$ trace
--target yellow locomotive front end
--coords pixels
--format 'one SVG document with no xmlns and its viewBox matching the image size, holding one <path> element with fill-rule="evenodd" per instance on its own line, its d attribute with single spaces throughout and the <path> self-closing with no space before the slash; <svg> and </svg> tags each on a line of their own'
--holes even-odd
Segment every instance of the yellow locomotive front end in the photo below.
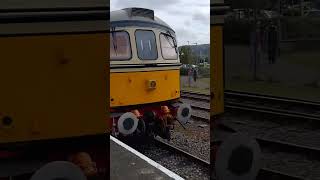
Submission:
<svg viewBox="0 0 320 180">
<path fill-rule="evenodd" d="M 165 22 L 154 16 L 153 10 L 138 8 L 129 8 L 111 12 L 110 52 L 110 106 L 113 113 L 112 119 L 114 130 L 114 134 L 119 134 L 127 136 L 135 133 L 137 129 L 144 134 L 147 134 L 146 129 L 150 129 L 154 132 L 159 130 L 159 128 L 150 128 L 148 124 L 160 121 L 160 123 L 167 124 L 174 121 L 175 117 L 184 122 L 190 117 L 191 109 L 187 105 L 181 106 L 177 105 L 177 101 L 180 97 L 180 64 L 177 47 L 175 32 Z M 168 138 L 168 132 L 167 128 L 164 124 L 160 131 L 167 131 L 163 133 L 159 132 L 155 134 Z M 180 113 L 184 110 L 184 115 Z"/>
<path fill-rule="evenodd" d="M 112 96 L 111 99 L 111 107 L 118 107 L 122 106 L 135 105 L 165 101 L 179 98 L 180 94 L 180 90 L 179 77 L 180 74 L 179 69 L 173 69 L 171 70 L 160 70 L 152 71 L 148 72 L 140 71 L 121 73 L 121 72 L 117 73 L 115 72 L 111 73 L 111 84 L 116 87 L 111 88 L 111 92 Z"/>
</svg>

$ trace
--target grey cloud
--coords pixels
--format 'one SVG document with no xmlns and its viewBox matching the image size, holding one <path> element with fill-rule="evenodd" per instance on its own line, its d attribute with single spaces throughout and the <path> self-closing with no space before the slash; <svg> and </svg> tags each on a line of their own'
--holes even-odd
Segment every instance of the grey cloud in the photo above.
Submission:
<svg viewBox="0 0 320 180">
<path fill-rule="evenodd" d="M 163 20 L 173 28 L 176 32 L 178 42 L 179 46 L 187 44 L 187 40 L 191 43 L 196 43 L 209 42 L 209 38 L 210 12 L 210 5 L 209 0 L 111 0 L 111 10 L 115 10 L 130 7 L 139 7 L 151 9 L 155 11 L 155 15 Z M 206 30 L 208 32 L 202 32 Z"/>
<path fill-rule="evenodd" d="M 176 30 L 176 34 L 178 38 L 178 43 L 179 45 L 186 44 L 187 44 L 187 41 L 190 41 L 190 44 L 193 43 L 197 42 L 198 40 L 197 34 L 192 32 L 192 31 L 181 28 L 177 29 Z"/>
<path fill-rule="evenodd" d="M 165 10 L 163 11 L 165 11 L 169 14 L 176 15 L 187 15 L 190 13 L 187 11 L 183 10 L 179 10 L 176 8 L 169 8 Z"/>
<path fill-rule="evenodd" d="M 193 14 L 192 19 L 199 22 L 203 24 L 209 24 L 210 22 L 210 14 L 207 15 L 197 12 Z"/>
<path fill-rule="evenodd" d="M 189 26 L 191 25 L 191 22 L 189 20 L 185 20 L 187 21 L 184 21 L 184 25 Z"/>
</svg>

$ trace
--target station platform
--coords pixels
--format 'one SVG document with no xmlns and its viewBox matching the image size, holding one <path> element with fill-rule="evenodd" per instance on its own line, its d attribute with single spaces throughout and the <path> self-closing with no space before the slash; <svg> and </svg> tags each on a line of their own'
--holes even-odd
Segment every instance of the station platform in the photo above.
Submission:
<svg viewBox="0 0 320 180">
<path fill-rule="evenodd" d="M 110 179 L 113 180 L 170 180 L 174 179 L 179 180 L 183 180 L 183 178 L 169 170 L 152 160 L 137 151 L 115 138 L 110 135 Z"/>
</svg>

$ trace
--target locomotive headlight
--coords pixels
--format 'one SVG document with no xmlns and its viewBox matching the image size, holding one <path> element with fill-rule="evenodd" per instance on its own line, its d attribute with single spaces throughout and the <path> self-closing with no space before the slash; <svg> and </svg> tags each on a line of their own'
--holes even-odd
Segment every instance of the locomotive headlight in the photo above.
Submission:
<svg viewBox="0 0 320 180">
<path fill-rule="evenodd" d="M 148 85 L 148 89 L 156 89 L 156 85 L 157 86 L 156 80 L 148 80 L 147 85 Z"/>
</svg>

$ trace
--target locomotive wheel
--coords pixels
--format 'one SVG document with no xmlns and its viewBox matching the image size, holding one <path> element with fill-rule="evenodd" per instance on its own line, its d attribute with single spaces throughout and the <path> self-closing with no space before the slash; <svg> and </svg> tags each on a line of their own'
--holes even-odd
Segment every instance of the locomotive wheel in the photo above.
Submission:
<svg viewBox="0 0 320 180">
<path fill-rule="evenodd" d="M 261 151 L 257 141 L 243 134 L 239 133 L 236 133 L 231 136 L 219 146 L 216 156 L 216 160 L 215 165 L 216 175 L 218 180 L 254 180 L 256 177 L 260 168 L 260 159 Z"/>
<path fill-rule="evenodd" d="M 79 167 L 72 163 L 65 161 L 56 161 L 47 164 L 41 168 L 32 176 L 30 180 L 78 180 L 86 180 L 85 176 Z"/>
</svg>

